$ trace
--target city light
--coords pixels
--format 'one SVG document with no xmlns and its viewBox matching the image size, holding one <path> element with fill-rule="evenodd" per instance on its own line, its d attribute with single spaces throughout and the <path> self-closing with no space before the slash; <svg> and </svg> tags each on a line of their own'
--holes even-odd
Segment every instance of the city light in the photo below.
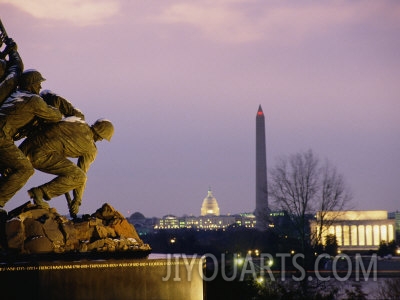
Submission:
<svg viewBox="0 0 400 300">
<path fill-rule="evenodd" d="M 235 264 L 239 266 L 242 266 L 244 262 L 244 259 L 240 257 L 236 257 L 238 258 L 235 258 Z"/>
</svg>

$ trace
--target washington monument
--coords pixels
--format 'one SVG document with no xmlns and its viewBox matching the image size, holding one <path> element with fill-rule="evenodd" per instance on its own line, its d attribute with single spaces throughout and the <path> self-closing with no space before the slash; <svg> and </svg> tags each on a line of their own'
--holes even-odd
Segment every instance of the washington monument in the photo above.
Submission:
<svg viewBox="0 0 400 300">
<path fill-rule="evenodd" d="M 257 224 L 257 228 L 261 230 L 266 229 L 268 224 L 268 196 L 267 177 L 266 154 L 265 124 L 265 119 L 263 111 L 260 105 L 257 112 L 256 119 L 256 206 L 255 213 Z"/>
</svg>

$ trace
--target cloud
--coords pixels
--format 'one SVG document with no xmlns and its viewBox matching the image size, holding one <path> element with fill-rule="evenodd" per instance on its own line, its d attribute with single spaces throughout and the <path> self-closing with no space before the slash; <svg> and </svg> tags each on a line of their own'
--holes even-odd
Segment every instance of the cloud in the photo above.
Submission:
<svg viewBox="0 0 400 300">
<path fill-rule="evenodd" d="M 24 0 L 1 0 L 1 2 L 10 4 L 26 12 L 39 19 L 48 19 L 66 21 L 70 22 L 78 26 L 96 25 L 102 23 L 106 19 L 118 13 L 119 9 L 119 5 L 117 1 L 109 0 L 59 0 L 55 1 L 41 0 L 32 0 L 28 1 Z"/>
<path fill-rule="evenodd" d="M 244 42 L 260 39 L 260 33 L 256 30 L 254 30 L 254 24 L 248 22 L 248 20 L 242 12 L 231 7 L 230 4 L 223 1 L 216 1 L 214 4 L 207 1 L 201 4 L 195 3 L 183 3 L 173 4 L 165 9 L 159 17 L 157 17 L 158 21 L 171 24 L 178 23 L 188 24 L 198 29 L 208 38 L 216 40 L 231 42 Z"/>
<path fill-rule="evenodd" d="M 350 2 L 344 1 L 339 1 L 316 3 L 278 2 L 259 0 L 206 0 L 195 2 L 174 2 L 165 8 L 160 15 L 156 17 L 157 21 L 169 24 L 186 24 L 199 30 L 205 38 L 222 42 L 241 43 L 265 40 L 273 42 L 282 41 L 282 36 L 287 37 L 287 41 L 295 41 L 316 33 L 322 33 L 330 28 L 339 27 L 353 23 L 370 21 L 371 19 L 377 22 L 394 22 L 400 18 L 400 5 L 395 2 L 357 1 Z"/>
</svg>

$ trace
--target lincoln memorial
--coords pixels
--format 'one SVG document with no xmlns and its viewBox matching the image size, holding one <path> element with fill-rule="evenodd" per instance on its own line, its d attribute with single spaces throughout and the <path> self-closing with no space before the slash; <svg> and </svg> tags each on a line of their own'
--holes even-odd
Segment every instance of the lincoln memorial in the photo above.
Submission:
<svg viewBox="0 0 400 300">
<path fill-rule="evenodd" d="M 340 251 L 350 250 L 354 251 L 357 250 L 361 251 L 370 250 L 377 250 L 381 241 L 389 242 L 395 239 L 395 219 L 388 219 L 388 211 L 378 210 L 375 211 L 332 211 L 318 212 L 315 220 L 311 222 L 311 231 L 317 235 L 321 234 L 323 244 L 325 244 L 325 239 L 328 234 L 332 234 L 336 236 L 337 241 Z M 321 228 L 321 215 L 323 220 L 323 224 Z"/>
</svg>

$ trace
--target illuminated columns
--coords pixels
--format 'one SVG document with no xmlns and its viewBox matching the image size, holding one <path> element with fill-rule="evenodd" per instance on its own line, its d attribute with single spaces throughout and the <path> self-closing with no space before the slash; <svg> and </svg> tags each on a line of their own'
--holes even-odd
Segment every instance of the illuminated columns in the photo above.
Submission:
<svg viewBox="0 0 400 300">
<path fill-rule="evenodd" d="M 339 246 L 379 246 L 380 242 L 384 241 L 388 242 L 394 240 L 394 228 L 392 224 L 383 224 L 379 225 L 375 224 L 367 224 L 363 225 L 339 225 L 331 226 L 326 230 L 328 234 L 334 234 L 336 237 Z M 325 239 L 326 233 L 323 236 Z"/>
<path fill-rule="evenodd" d="M 350 230 L 350 239 L 351 239 L 350 243 L 352 246 L 356 246 L 358 245 L 358 241 L 357 226 L 355 225 L 351 225 Z"/>
<path fill-rule="evenodd" d="M 366 245 L 371 245 L 373 244 L 372 233 L 373 235 L 372 231 L 372 227 L 371 225 L 367 225 L 365 228 Z"/>
<path fill-rule="evenodd" d="M 348 225 L 344 225 L 342 228 L 343 236 L 343 245 L 345 246 L 349 246 L 350 244 L 350 232 L 349 227 Z"/>
<path fill-rule="evenodd" d="M 389 224 L 388 227 L 389 228 L 388 233 L 388 241 L 390 241 L 394 240 L 394 226 L 391 224 Z"/>
<path fill-rule="evenodd" d="M 337 225 L 335 228 L 335 233 L 337 241 L 339 246 L 342 246 L 343 244 L 342 226 L 341 225 Z"/>
<path fill-rule="evenodd" d="M 321 235 L 323 239 L 321 243 L 326 244 L 326 239 L 325 238 L 327 234 L 331 234 L 335 235 L 339 247 L 343 250 L 372 250 L 377 249 L 382 241 L 389 242 L 394 240 L 395 236 L 395 219 L 388 219 L 386 211 L 350 211 L 338 212 L 332 211 L 325 214 L 326 221 L 331 221 L 330 225 L 323 228 Z M 317 213 L 317 221 L 319 215 Z"/>
<path fill-rule="evenodd" d="M 361 246 L 365 246 L 366 241 L 365 238 L 365 226 L 363 225 L 359 225 L 358 228 L 358 245 Z"/>
</svg>

